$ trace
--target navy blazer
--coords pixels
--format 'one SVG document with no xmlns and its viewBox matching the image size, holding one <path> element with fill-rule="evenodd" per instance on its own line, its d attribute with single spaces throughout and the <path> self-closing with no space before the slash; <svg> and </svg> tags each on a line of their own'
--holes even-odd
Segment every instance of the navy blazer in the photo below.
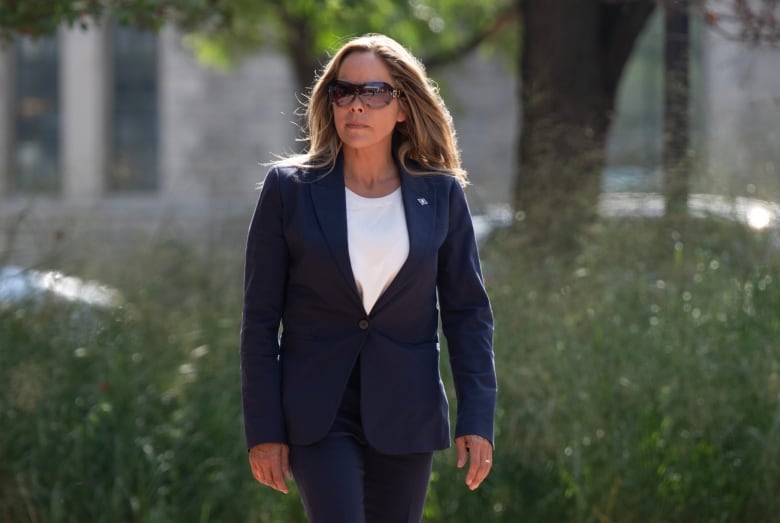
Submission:
<svg viewBox="0 0 780 523">
<path fill-rule="evenodd" d="M 443 332 L 446 337 L 457 402 L 456 436 L 475 434 L 492 441 L 497 386 L 492 348 L 493 318 L 482 276 L 471 218 L 464 192 L 455 178 L 445 175 L 410 175 L 400 169 L 402 196 L 409 237 L 409 255 L 398 274 L 378 299 L 370 314 L 366 314 L 353 277 L 348 254 L 345 187 L 341 157 L 332 172 L 276 166 L 267 173 L 250 226 L 246 253 L 244 305 L 241 334 L 241 373 L 245 433 L 248 447 L 272 441 L 306 446 L 326 436 L 335 418 L 348 378 L 360 354 L 361 418 L 366 439 L 377 450 L 390 454 L 432 451 L 450 446 L 448 405 L 439 371 L 438 319 L 440 311 Z"/>
</svg>

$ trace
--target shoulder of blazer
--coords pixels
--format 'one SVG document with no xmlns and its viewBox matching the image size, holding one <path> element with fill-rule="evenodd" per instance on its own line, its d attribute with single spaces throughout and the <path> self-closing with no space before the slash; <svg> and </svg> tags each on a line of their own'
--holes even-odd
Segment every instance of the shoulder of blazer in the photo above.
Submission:
<svg viewBox="0 0 780 523">
<path fill-rule="evenodd" d="M 401 168 L 401 172 L 402 172 L 406 181 L 411 185 L 419 187 L 426 187 L 434 188 L 438 190 L 443 189 L 450 190 L 454 184 L 459 185 L 457 179 L 453 176 L 443 173 L 411 174 Z"/>
<path fill-rule="evenodd" d="M 328 171 L 322 170 L 309 169 L 300 166 L 276 165 L 270 168 L 266 176 L 274 176 L 282 183 L 287 181 L 296 182 L 313 182 Z"/>
<path fill-rule="evenodd" d="M 275 176 L 279 184 L 284 185 L 289 183 L 304 184 L 309 184 L 321 182 L 328 184 L 334 183 L 338 176 L 333 176 L 338 168 L 338 165 L 328 168 L 307 168 L 303 166 L 279 165 L 274 165 L 269 170 L 266 176 Z"/>
</svg>

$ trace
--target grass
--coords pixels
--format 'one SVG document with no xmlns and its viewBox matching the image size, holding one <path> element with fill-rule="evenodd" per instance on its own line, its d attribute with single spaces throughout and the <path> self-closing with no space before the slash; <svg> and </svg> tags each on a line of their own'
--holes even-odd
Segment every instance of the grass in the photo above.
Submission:
<svg viewBox="0 0 780 523">
<path fill-rule="evenodd" d="M 496 361 L 500 385 L 495 464 L 491 477 L 476 493 L 466 490 L 452 450 L 436 455 L 425 521 L 626 522 L 770 522 L 780 507 L 780 336 L 780 263 L 766 235 L 710 219 L 674 227 L 653 222 L 607 223 L 594 230 L 586 247 L 575 256 L 555 257 L 540 253 L 511 232 L 500 233 L 482 249 L 485 272 L 496 315 Z M 281 496 L 254 483 L 247 466 L 241 426 L 238 366 L 241 260 L 228 254 L 221 260 L 166 240 L 135 253 L 120 265 L 83 265 L 69 269 L 120 287 L 126 299 L 116 310 L 86 309 L 63 303 L 32 303 L 0 309 L 0 522 L 180 522 L 304 522 L 298 495 Z"/>
<path fill-rule="evenodd" d="M 613 224 L 595 233 L 589 246 L 570 260 L 536 257 L 508 238 L 494 244 L 487 254 L 497 318 L 496 350 L 501 399 L 497 464 L 506 459 L 513 469 L 506 477 L 500 469 L 494 480 L 504 490 L 492 503 L 501 509 L 498 519 L 508 521 L 616 521 L 625 522 L 698 521 L 772 521 L 780 506 L 775 495 L 780 487 L 779 451 L 780 405 L 780 299 L 778 258 L 769 254 L 767 238 L 724 222 L 704 221 L 673 230 L 656 223 Z"/>
</svg>

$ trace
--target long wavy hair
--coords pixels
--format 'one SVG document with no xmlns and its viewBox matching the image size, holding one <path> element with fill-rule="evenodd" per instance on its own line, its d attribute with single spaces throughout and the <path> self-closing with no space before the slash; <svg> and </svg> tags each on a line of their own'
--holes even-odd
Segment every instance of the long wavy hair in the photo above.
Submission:
<svg viewBox="0 0 780 523">
<path fill-rule="evenodd" d="M 328 94 L 328 85 L 336 79 L 342 63 L 347 56 L 356 52 L 370 52 L 382 60 L 388 68 L 397 88 L 402 92 L 399 102 L 407 115 L 407 119 L 395 125 L 392 141 L 395 154 L 400 164 L 409 174 L 416 175 L 443 174 L 455 177 L 463 187 L 468 184 L 467 172 L 462 168 L 452 117 L 441 96 L 437 84 L 428 77 L 423 63 L 396 41 L 384 35 L 368 34 L 349 41 L 334 54 L 315 81 L 309 95 L 304 100 L 301 113 L 304 117 L 303 140 L 309 142 L 305 152 L 282 159 L 280 164 L 311 168 L 332 170 L 342 146 L 334 122 L 333 110 Z"/>
</svg>

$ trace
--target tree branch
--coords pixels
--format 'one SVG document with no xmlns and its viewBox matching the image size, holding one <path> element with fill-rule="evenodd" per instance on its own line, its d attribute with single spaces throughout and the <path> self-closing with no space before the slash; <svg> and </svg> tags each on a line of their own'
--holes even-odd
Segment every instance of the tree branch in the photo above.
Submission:
<svg viewBox="0 0 780 523">
<path fill-rule="evenodd" d="M 514 4 L 507 7 L 498 13 L 493 21 L 485 27 L 473 34 L 459 45 L 451 49 L 444 50 L 436 54 L 427 57 L 423 57 L 422 61 L 429 70 L 444 66 L 460 59 L 465 55 L 471 53 L 483 43 L 496 35 L 509 25 L 521 19 L 522 13 L 518 5 Z"/>
<path fill-rule="evenodd" d="M 695 9 L 708 26 L 728 40 L 745 42 L 755 46 L 764 45 L 777 45 L 780 41 L 780 27 L 778 9 L 780 5 L 779 0 L 762 0 L 751 3 L 739 0 L 735 0 L 731 5 L 731 9 L 727 11 L 726 6 L 712 5 L 705 0 L 697 0 Z"/>
</svg>

